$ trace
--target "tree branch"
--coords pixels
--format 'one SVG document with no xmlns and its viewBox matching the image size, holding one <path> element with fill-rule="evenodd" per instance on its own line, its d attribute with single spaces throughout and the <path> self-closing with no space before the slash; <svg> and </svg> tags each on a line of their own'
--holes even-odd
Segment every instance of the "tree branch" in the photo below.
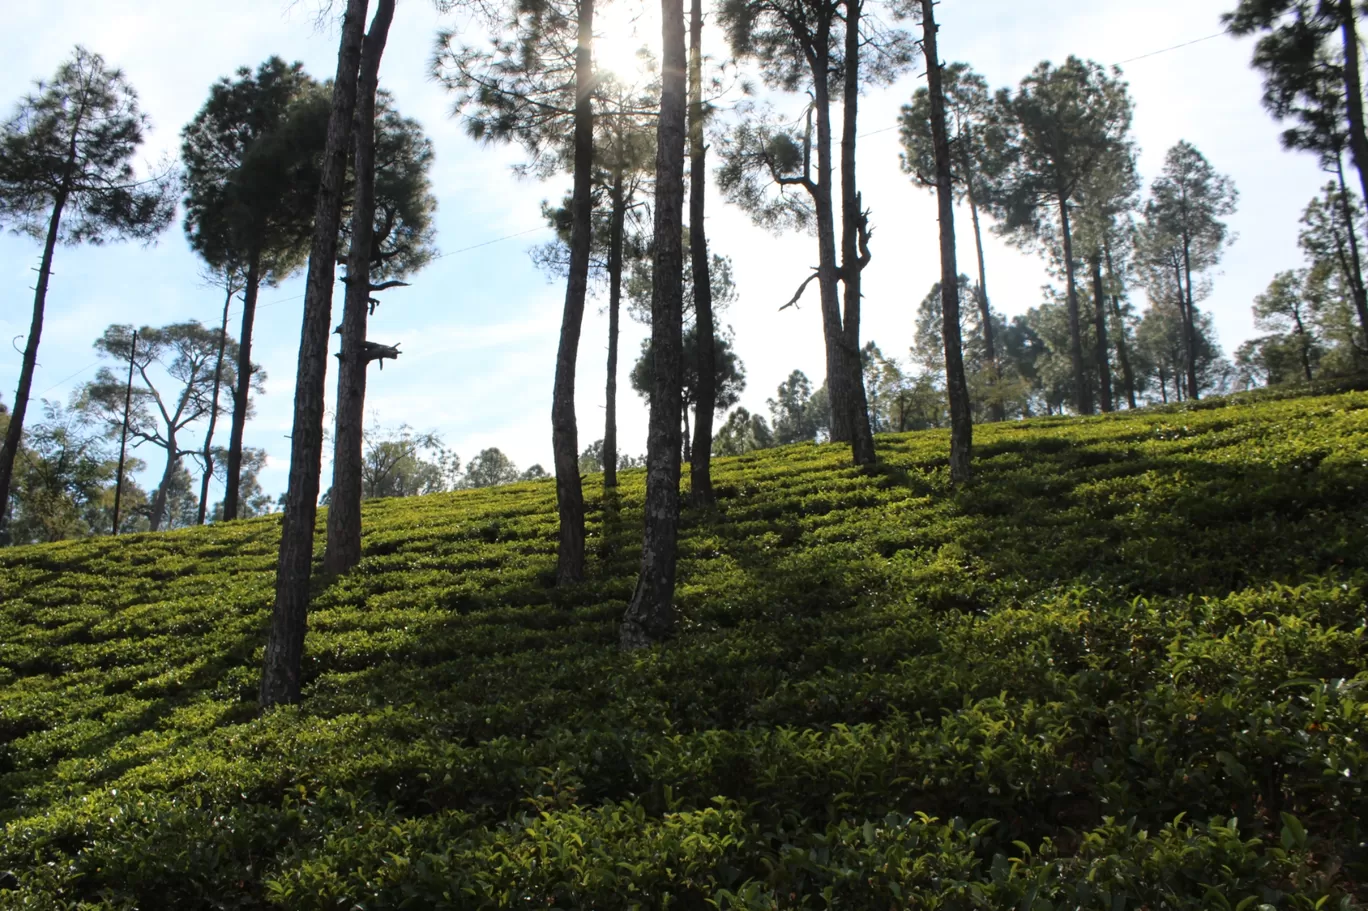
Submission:
<svg viewBox="0 0 1368 911">
<path fill-rule="evenodd" d="M 798 302 L 808 285 L 819 276 L 819 272 L 815 271 L 805 279 L 800 285 L 797 290 L 789 301 L 778 309 L 780 312 L 792 306 L 796 308 Z"/>
</svg>

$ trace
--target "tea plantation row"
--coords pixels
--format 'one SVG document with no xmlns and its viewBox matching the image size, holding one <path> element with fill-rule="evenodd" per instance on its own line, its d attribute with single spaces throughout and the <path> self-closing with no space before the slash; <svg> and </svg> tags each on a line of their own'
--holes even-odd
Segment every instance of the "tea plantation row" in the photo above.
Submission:
<svg viewBox="0 0 1368 911">
<path fill-rule="evenodd" d="M 647 654 L 618 654 L 615 625 L 630 596 L 640 555 L 642 473 L 628 472 L 619 495 L 605 498 L 590 477 L 590 581 L 554 590 L 554 483 L 366 503 L 364 560 L 350 576 L 318 582 L 307 645 L 305 704 L 259 715 L 254 694 L 272 594 L 277 520 L 0 551 L 0 908 L 482 908 L 1352 908 L 1368 903 L 1368 642 L 1368 393 L 1234 400 L 1090 419 L 1048 419 L 976 428 L 976 482 L 951 488 L 941 432 L 881 438 L 878 470 L 851 469 L 841 446 L 797 446 L 715 461 L 718 509 L 684 514 L 676 642 Z"/>
</svg>

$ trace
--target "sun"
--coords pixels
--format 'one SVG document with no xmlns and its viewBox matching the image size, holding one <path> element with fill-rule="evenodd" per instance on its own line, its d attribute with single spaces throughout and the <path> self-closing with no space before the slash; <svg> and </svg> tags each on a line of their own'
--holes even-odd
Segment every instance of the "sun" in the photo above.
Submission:
<svg viewBox="0 0 1368 911">
<path fill-rule="evenodd" d="M 635 7 L 620 1 L 604 7 L 595 14 L 594 58 L 596 69 L 612 75 L 625 84 L 636 84 L 652 67 L 652 58 L 661 40 L 659 11 L 650 4 Z"/>
</svg>

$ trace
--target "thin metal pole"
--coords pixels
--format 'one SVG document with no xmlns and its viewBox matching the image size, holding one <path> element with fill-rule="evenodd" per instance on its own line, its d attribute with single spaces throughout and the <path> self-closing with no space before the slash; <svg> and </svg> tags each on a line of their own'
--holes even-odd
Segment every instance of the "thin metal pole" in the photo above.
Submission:
<svg viewBox="0 0 1368 911">
<path fill-rule="evenodd" d="M 119 532 L 119 518 L 121 498 L 124 476 L 126 442 L 131 404 L 131 390 L 137 339 L 137 330 L 133 331 L 130 349 L 129 365 L 123 421 L 122 426 L 120 450 L 117 473 L 115 500 L 113 508 L 113 515 L 112 534 L 116 536 Z"/>
</svg>

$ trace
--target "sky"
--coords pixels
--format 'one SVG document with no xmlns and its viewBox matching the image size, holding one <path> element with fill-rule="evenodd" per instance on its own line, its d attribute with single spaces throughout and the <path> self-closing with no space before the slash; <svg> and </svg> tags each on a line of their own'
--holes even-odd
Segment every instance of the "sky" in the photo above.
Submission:
<svg viewBox="0 0 1368 911">
<path fill-rule="evenodd" d="M 370 340 L 401 345 L 402 357 L 368 376 L 367 422 L 436 433 L 465 460 L 496 445 L 520 467 L 552 464 L 549 414 L 564 287 L 536 270 L 527 251 L 551 237 L 538 212 L 541 200 L 562 198 L 569 178 L 539 182 L 514 175 L 520 150 L 470 141 L 429 65 L 437 30 L 463 25 L 427 0 L 400 0 L 380 76 L 402 113 L 421 122 L 435 147 L 436 240 L 442 255 L 400 289 L 387 292 L 370 323 Z M 1277 271 L 1299 266 L 1298 217 L 1325 180 L 1312 156 L 1282 151 L 1278 126 L 1260 106 L 1261 76 L 1248 66 L 1254 40 L 1220 35 L 1219 17 L 1234 0 L 1177 0 L 1021 3 L 1017 0 L 942 0 L 937 9 L 942 60 L 968 62 L 994 87 L 1013 86 L 1042 59 L 1060 63 L 1070 54 L 1121 66 L 1135 103 L 1134 132 L 1146 185 L 1159 173 L 1165 151 L 1181 139 L 1195 144 L 1240 190 L 1239 209 L 1229 222 L 1235 238 L 1215 276 L 1207 308 L 1227 352 L 1255 334 L 1250 306 Z M 336 65 L 337 23 L 317 21 L 321 0 L 246 0 L 213 4 L 166 0 L 55 0 L 16 6 L 0 36 L 0 107 L 6 117 L 35 79 L 49 76 L 79 43 L 125 71 L 152 123 L 141 166 L 149 169 L 178 151 L 180 130 L 199 110 L 213 81 L 274 55 L 301 62 L 318 79 L 331 77 Z M 58 249 L 29 414 L 37 419 L 40 399 L 64 402 L 102 363 L 91 344 L 110 323 L 157 325 L 191 319 L 217 324 L 223 298 L 201 279 L 201 264 L 187 244 L 178 221 L 151 246 L 128 243 Z M 862 340 L 875 340 L 886 355 L 905 358 L 912 342 L 915 308 L 939 276 L 935 195 L 911 183 L 899 168 L 897 114 L 925 76 L 920 64 L 891 86 L 861 97 L 858 180 L 874 231 L 864 282 Z M 778 312 L 816 261 L 815 237 L 762 231 L 712 191 L 708 200 L 709 249 L 732 258 L 739 299 L 718 319 L 731 326 L 748 381 L 740 405 L 763 414 L 776 386 L 797 368 L 820 384 L 824 359 L 815 285 L 797 308 Z M 303 275 L 261 292 L 252 353 L 268 375 L 245 441 L 269 453 L 262 485 L 273 495 L 285 487 L 303 293 Z M 13 403 L 41 245 L 6 231 L 0 241 L 0 402 Z M 1010 318 L 1041 302 L 1048 277 L 1041 259 L 985 234 L 989 291 L 994 307 Z M 579 354 L 576 398 L 581 448 L 602 437 L 607 325 L 602 299 L 587 306 Z M 619 436 L 624 453 L 645 452 L 647 411 L 626 378 L 646 331 L 624 317 L 619 382 Z M 617 55 L 634 18 L 629 0 L 616 0 L 609 38 Z M 975 261 L 967 211 L 957 214 L 960 271 L 971 272 Z M 157 450 L 136 453 L 151 463 L 144 483 L 153 483 L 165 460 Z M 721 35 L 711 28 L 704 39 L 721 56 Z M 647 40 L 659 40 L 644 16 L 636 26 Z M 462 39 L 477 44 L 484 34 L 466 28 Z M 334 323 L 341 314 L 341 284 L 334 297 Z M 336 371 L 328 375 L 329 409 L 335 391 Z M 795 114 L 801 101 L 779 98 Z"/>
</svg>

